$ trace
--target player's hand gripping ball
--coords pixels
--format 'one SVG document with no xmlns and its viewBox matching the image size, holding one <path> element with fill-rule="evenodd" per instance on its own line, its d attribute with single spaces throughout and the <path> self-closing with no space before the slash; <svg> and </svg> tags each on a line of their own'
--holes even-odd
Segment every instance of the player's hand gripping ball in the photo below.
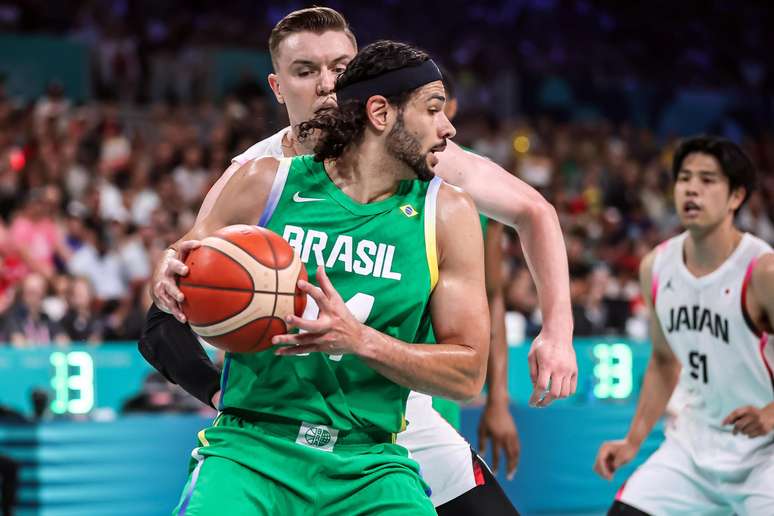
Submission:
<svg viewBox="0 0 774 516">
<path fill-rule="evenodd" d="M 284 318 L 291 314 L 302 315 L 306 305 L 306 295 L 297 289 L 298 279 L 307 280 L 307 273 L 304 265 L 292 247 L 277 234 L 258 226 L 234 225 L 223 228 L 200 242 L 201 246 L 191 251 L 185 261 L 190 273 L 180 278 L 179 287 L 185 296 L 182 309 L 193 331 L 215 346 L 230 352 L 245 353 L 261 351 L 271 347 L 272 336 L 288 333 Z"/>
</svg>

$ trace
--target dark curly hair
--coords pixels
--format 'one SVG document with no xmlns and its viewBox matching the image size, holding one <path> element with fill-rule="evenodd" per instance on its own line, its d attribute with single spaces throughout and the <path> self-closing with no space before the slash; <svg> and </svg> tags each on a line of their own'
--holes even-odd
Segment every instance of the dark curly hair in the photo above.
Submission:
<svg viewBox="0 0 774 516">
<path fill-rule="evenodd" d="M 310 120 L 300 124 L 298 134 L 302 140 L 319 131 L 314 149 L 315 160 L 335 159 L 341 156 L 347 146 L 359 143 L 362 139 L 366 123 L 365 101 L 357 100 L 349 100 L 335 107 L 322 109 Z M 356 55 L 336 81 L 336 91 L 340 90 L 346 86 L 376 77 L 384 73 L 409 66 L 417 66 L 430 59 L 428 54 L 408 44 L 389 40 L 381 40 L 366 46 Z M 389 103 L 402 109 L 413 92 L 408 91 L 397 95 L 386 97 Z"/>
</svg>

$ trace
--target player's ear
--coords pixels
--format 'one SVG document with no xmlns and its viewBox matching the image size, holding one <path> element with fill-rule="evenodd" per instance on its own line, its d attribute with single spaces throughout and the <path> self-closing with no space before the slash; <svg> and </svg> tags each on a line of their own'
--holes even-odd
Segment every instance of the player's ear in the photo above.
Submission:
<svg viewBox="0 0 774 516">
<path fill-rule="evenodd" d="M 458 105 L 457 100 L 454 98 L 446 101 L 446 103 L 444 107 L 444 111 L 447 117 L 451 121 L 455 117 L 458 109 Z"/>
<path fill-rule="evenodd" d="M 740 186 L 730 192 L 730 207 L 732 211 L 736 211 L 741 205 L 745 199 L 747 194 L 747 190 L 744 186 Z"/>
<path fill-rule="evenodd" d="M 369 98 L 366 104 L 366 115 L 369 121 L 377 131 L 384 131 L 389 123 L 390 113 L 390 106 L 385 97 L 378 95 L 376 95 Z"/>
<path fill-rule="evenodd" d="M 278 76 L 274 73 L 270 73 L 267 78 L 269 85 L 273 92 L 277 101 L 281 104 L 284 104 L 284 98 L 281 92 L 279 80 Z"/>
</svg>

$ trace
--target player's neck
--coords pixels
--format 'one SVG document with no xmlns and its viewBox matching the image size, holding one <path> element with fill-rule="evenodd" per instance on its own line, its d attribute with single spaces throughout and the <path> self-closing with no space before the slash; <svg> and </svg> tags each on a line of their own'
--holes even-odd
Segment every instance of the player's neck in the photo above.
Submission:
<svg viewBox="0 0 774 516">
<path fill-rule="evenodd" d="M 738 246 L 742 238 L 742 233 L 733 225 L 732 221 L 727 221 L 704 231 L 690 230 L 684 249 L 684 258 L 686 266 L 691 273 L 697 276 L 709 274 L 718 268 L 725 262 Z"/>
<path fill-rule="evenodd" d="M 355 201 L 362 203 L 376 202 L 387 198 L 394 194 L 401 179 L 406 179 L 408 166 L 385 153 L 383 142 L 373 141 L 364 141 L 363 143 L 348 149 L 334 162 L 326 162 L 326 169 L 335 185 Z"/>
<path fill-rule="evenodd" d="M 286 157 L 293 157 L 301 155 L 309 155 L 314 153 L 313 149 L 315 143 L 312 138 L 301 141 L 297 138 L 295 126 L 291 126 L 290 130 L 285 133 L 282 138 L 281 143 L 283 154 Z"/>
</svg>

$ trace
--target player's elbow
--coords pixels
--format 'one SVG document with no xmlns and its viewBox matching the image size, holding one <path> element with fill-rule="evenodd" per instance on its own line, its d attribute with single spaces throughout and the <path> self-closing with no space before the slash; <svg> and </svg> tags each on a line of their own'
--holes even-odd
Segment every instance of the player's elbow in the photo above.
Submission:
<svg viewBox="0 0 774 516">
<path fill-rule="evenodd" d="M 482 372 L 469 380 L 465 386 L 460 391 L 459 395 L 454 399 L 457 401 L 469 401 L 477 397 L 483 391 L 486 374 L 486 367 L 484 366 L 481 370 Z"/>
<path fill-rule="evenodd" d="M 514 220 L 516 227 L 539 227 L 548 221 L 553 222 L 558 226 L 559 222 L 558 216 L 556 210 L 553 205 L 549 202 L 538 192 L 534 191 L 529 197 L 528 202 L 519 203 L 519 210 L 515 215 Z"/>
<path fill-rule="evenodd" d="M 660 369 L 671 369 L 679 366 L 679 362 L 676 356 L 670 350 L 664 349 L 660 349 L 654 346 L 651 358 L 652 364 Z"/>
<path fill-rule="evenodd" d="M 486 352 L 480 352 L 472 349 L 470 359 L 467 363 L 461 379 L 452 386 L 451 392 L 446 396 L 455 401 L 468 401 L 479 395 L 483 389 L 486 378 L 487 356 Z"/>
</svg>

